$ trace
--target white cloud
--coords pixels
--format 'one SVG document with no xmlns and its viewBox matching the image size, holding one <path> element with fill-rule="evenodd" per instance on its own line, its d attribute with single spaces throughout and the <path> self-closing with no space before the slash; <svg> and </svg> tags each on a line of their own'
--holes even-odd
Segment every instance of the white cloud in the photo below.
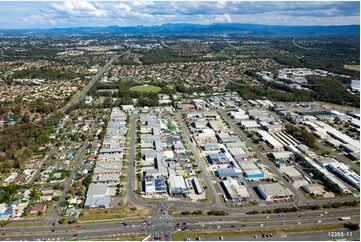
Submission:
<svg viewBox="0 0 361 242">
<path fill-rule="evenodd" d="M 223 14 L 225 15 L 218 16 L 215 18 L 215 22 L 224 23 L 231 23 L 232 21 L 231 16 L 228 14 Z"/>
<path fill-rule="evenodd" d="M 122 11 L 130 12 L 131 11 L 131 7 L 129 5 L 122 3 L 118 4 L 113 7 L 119 10 Z"/>
<path fill-rule="evenodd" d="M 81 2 L 65 2 L 60 4 L 56 3 L 51 3 L 51 8 L 59 13 L 64 14 L 66 14 L 72 16 L 85 16 L 104 17 L 107 15 L 107 11 L 103 9 L 98 8 L 94 5 L 89 2 L 83 1 L 79 1 Z"/>
<path fill-rule="evenodd" d="M 31 23 L 42 23 L 47 22 L 49 16 L 46 14 L 34 14 L 27 17 L 25 17 L 24 16 L 23 21 Z"/>
</svg>

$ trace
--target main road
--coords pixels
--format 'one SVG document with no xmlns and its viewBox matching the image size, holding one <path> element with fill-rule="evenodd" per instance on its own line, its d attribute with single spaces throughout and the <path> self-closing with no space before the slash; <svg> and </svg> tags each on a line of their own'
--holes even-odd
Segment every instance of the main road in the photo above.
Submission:
<svg viewBox="0 0 361 242">
<path fill-rule="evenodd" d="M 129 158 L 128 164 L 127 191 L 127 197 L 129 201 L 135 204 L 140 206 L 149 207 L 153 209 L 153 216 L 155 216 L 156 212 L 160 207 L 160 203 L 154 203 L 142 201 L 138 199 L 135 193 L 136 187 L 136 176 L 135 172 L 136 166 L 136 133 L 137 121 L 138 115 L 134 114 L 130 114 L 130 136 L 129 153 L 128 160 Z"/>
<path fill-rule="evenodd" d="M 204 178 L 211 193 L 212 199 L 212 203 L 207 206 L 211 206 L 215 208 L 220 208 L 224 206 L 225 205 L 221 202 L 220 197 L 215 189 L 215 188 L 207 170 L 204 164 L 203 160 L 199 154 L 197 148 L 193 142 L 191 142 L 191 136 L 190 132 L 188 128 L 184 122 L 179 112 L 176 113 L 177 120 L 180 125 L 182 129 L 182 133 L 186 136 L 186 141 L 189 145 L 195 157 L 195 159 L 199 167 L 201 168 L 203 177 Z"/>
<path fill-rule="evenodd" d="M 65 106 L 60 109 L 60 113 L 61 112 L 65 114 L 70 107 L 78 103 L 85 98 L 86 94 L 95 83 L 109 68 L 115 59 L 119 58 L 118 57 L 114 57 L 110 59 L 92 79 L 85 87 L 80 93 L 74 95 L 78 95 L 78 96 L 68 102 Z"/>
<path fill-rule="evenodd" d="M 61 213 L 62 207 L 61 203 L 66 200 L 66 196 L 67 196 L 71 185 L 76 174 L 77 173 L 82 162 L 82 159 L 86 151 L 90 137 L 93 135 L 94 128 L 97 126 L 96 124 L 99 117 L 99 114 L 97 114 L 96 118 L 95 118 L 90 131 L 86 139 L 83 144 L 83 145 L 78 151 L 76 155 L 76 160 L 70 175 L 69 176 L 62 184 L 64 187 L 61 194 L 59 199 L 54 205 L 54 209 L 53 213 L 49 216 L 48 225 L 49 226 L 54 225 L 57 223 Z"/>
<path fill-rule="evenodd" d="M 162 230 L 170 239 L 170 234 L 180 228 L 190 230 L 215 230 L 218 226 L 222 229 L 244 229 L 258 227 L 277 227 L 284 228 L 297 226 L 318 224 L 316 221 L 321 220 L 322 224 L 329 223 L 343 223 L 338 218 L 346 216 L 351 218 L 351 221 L 359 221 L 359 216 L 358 209 L 347 209 L 345 210 L 331 210 L 326 214 L 321 217 L 317 211 L 279 215 L 275 214 L 270 214 L 267 219 L 264 215 L 257 215 L 231 216 L 215 217 L 211 216 L 207 217 L 189 218 L 165 218 L 164 221 L 156 221 L 149 227 L 145 225 L 140 221 L 121 222 L 96 223 L 82 224 L 78 228 L 73 225 L 63 226 L 58 226 L 26 227 L 19 230 L 19 228 L 2 228 L 2 233 L 1 240 L 27 240 L 60 238 L 64 240 L 75 235 L 79 238 L 104 237 L 121 233 L 129 234 L 130 233 L 143 233 L 147 232 L 153 234 L 158 234 Z"/>
</svg>

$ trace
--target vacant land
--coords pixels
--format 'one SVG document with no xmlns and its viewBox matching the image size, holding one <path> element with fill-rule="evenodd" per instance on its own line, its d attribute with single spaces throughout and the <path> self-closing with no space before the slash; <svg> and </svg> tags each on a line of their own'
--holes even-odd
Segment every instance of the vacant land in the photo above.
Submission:
<svg viewBox="0 0 361 242">
<path fill-rule="evenodd" d="M 198 237 L 205 238 L 216 238 L 222 236 L 231 236 L 252 235 L 265 233 L 270 234 L 270 233 L 275 234 L 279 232 L 290 233 L 310 232 L 317 231 L 322 231 L 342 229 L 345 227 L 341 222 L 336 224 L 312 225 L 304 226 L 300 226 L 281 228 L 267 228 L 261 229 L 257 228 L 251 229 L 244 229 L 232 230 L 228 229 L 207 231 L 208 230 L 190 231 L 186 231 L 176 232 L 172 234 L 172 241 L 181 241 L 185 238 L 194 238 Z"/>
<path fill-rule="evenodd" d="M 145 85 L 143 86 L 137 86 L 130 88 L 131 91 L 142 92 L 155 92 L 155 93 L 160 91 L 161 89 L 160 87 L 149 85 Z"/>
<path fill-rule="evenodd" d="M 344 65 L 344 68 L 347 69 L 358 71 L 360 71 L 360 65 Z"/>
<path fill-rule="evenodd" d="M 126 241 L 140 241 L 147 237 L 150 234 L 129 234 L 127 235 L 119 235 L 103 237 L 94 237 L 85 239 L 83 240 L 88 240 L 90 239 L 93 241 L 103 240 L 108 241 L 113 241 L 117 240 Z M 84 239 L 80 239 L 82 240 Z"/>
<path fill-rule="evenodd" d="M 90 222 L 98 220 L 108 220 L 135 219 L 139 218 L 139 219 L 153 215 L 152 214 L 152 212 L 150 208 L 146 208 L 137 206 L 130 205 L 126 205 L 118 208 L 100 209 L 88 210 L 84 210 L 84 212 L 83 216 L 78 219 L 79 222 Z"/>
<path fill-rule="evenodd" d="M 40 226 L 44 226 L 47 224 L 44 222 L 32 222 L 16 223 L 11 223 L 11 222 L 8 224 L 4 226 L 9 227 L 25 227 Z"/>
</svg>

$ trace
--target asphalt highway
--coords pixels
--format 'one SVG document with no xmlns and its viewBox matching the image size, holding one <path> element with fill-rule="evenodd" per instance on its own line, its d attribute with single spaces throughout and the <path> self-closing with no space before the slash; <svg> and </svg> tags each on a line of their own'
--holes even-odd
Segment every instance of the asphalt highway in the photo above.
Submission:
<svg viewBox="0 0 361 242">
<path fill-rule="evenodd" d="M 75 104 L 76 104 L 86 97 L 86 95 L 89 90 L 95 83 L 109 68 L 113 62 L 117 57 L 114 57 L 108 61 L 101 69 L 92 79 L 88 84 L 78 95 L 75 99 L 70 101 L 62 108 L 59 110 L 63 113 L 66 113 L 69 108 Z"/>
<path fill-rule="evenodd" d="M 276 221 L 285 220 L 299 221 L 310 218 L 316 219 L 331 218 L 338 219 L 342 217 L 357 216 L 359 212 L 359 208 L 351 208 L 347 209 L 328 210 L 326 215 L 321 211 L 309 211 L 293 213 L 269 214 L 259 214 L 255 215 L 243 214 L 237 214 L 225 216 L 214 216 L 192 217 L 162 217 L 157 214 L 157 218 L 167 222 L 171 221 L 174 223 L 182 223 L 186 222 L 188 224 L 195 223 L 193 224 L 208 223 L 217 223 L 221 224 L 233 221 L 244 222 L 257 222 L 262 223 L 266 221 Z M 96 223 L 85 223 L 73 225 L 40 226 L 24 227 L 24 231 L 33 232 L 44 232 L 52 230 L 50 229 L 61 230 L 71 230 L 80 225 L 81 229 L 108 228 L 118 227 L 125 223 L 130 226 L 133 225 L 139 225 L 144 221 L 138 220 L 133 221 L 120 221 Z M 19 231 L 19 228 L 11 227 L 5 227 L 0 230 L 7 233 L 15 233 Z M 151 223 L 154 225 L 163 223 L 162 222 L 156 221 Z M 323 217 L 319 215 L 323 213 Z"/>
<path fill-rule="evenodd" d="M 344 223 L 338 219 L 340 210 L 331 211 L 326 215 L 320 216 L 314 212 L 309 213 L 302 213 L 303 218 L 295 219 L 290 219 L 285 216 L 271 215 L 269 219 L 261 219 L 260 215 L 247 215 L 247 219 L 241 219 L 235 216 L 231 217 L 217 217 L 187 218 L 177 218 L 161 220 L 148 226 L 140 221 L 136 222 L 128 222 L 124 223 L 118 222 L 113 222 L 101 224 L 88 224 L 80 225 L 79 229 L 74 226 L 44 226 L 42 231 L 38 229 L 42 227 L 30 227 L 24 228 L 19 231 L 19 228 L 5 228 L 2 231 L 4 235 L 0 237 L 1 240 L 13 240 L 56 239 L 62 239 L 74 237 L 75 234 L 77 238 L 87 238 L 114 235 L 125 233 L 146 233 L 155 234 L 161 231 L 169 236 L 173 232 L 179 230 L 205 230 L 228 229 L 243 229 L 259 227 L 283 227 L 320 224 L 316 221 L 322 220 L 321 224 L 332 223 Z M 350 215 L 352 221 L 359 221 L 359 216 L 356 212 L 356 215 Z M 49 231 L 54 228 L 54 232 Z M 354 209 L 356 211 L 347 211 L 352 212 L 358 211 Z"/>
</svg>

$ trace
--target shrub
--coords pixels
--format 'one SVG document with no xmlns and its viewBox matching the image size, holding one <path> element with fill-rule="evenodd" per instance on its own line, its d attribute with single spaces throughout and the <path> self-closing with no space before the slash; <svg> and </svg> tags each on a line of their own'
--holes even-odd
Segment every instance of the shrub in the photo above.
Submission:
<svg viewBox="0 0 361 242">
<path fill-rule="evenodd" d="M 349 222 L 351 223 L 346 223 L 345 222 L 344 227 L 349 229 L 351 230 L 355 230 L 353 231 L 358 230 L 360 229 L 359 223 L 355 223 Z"/>
</svg>

